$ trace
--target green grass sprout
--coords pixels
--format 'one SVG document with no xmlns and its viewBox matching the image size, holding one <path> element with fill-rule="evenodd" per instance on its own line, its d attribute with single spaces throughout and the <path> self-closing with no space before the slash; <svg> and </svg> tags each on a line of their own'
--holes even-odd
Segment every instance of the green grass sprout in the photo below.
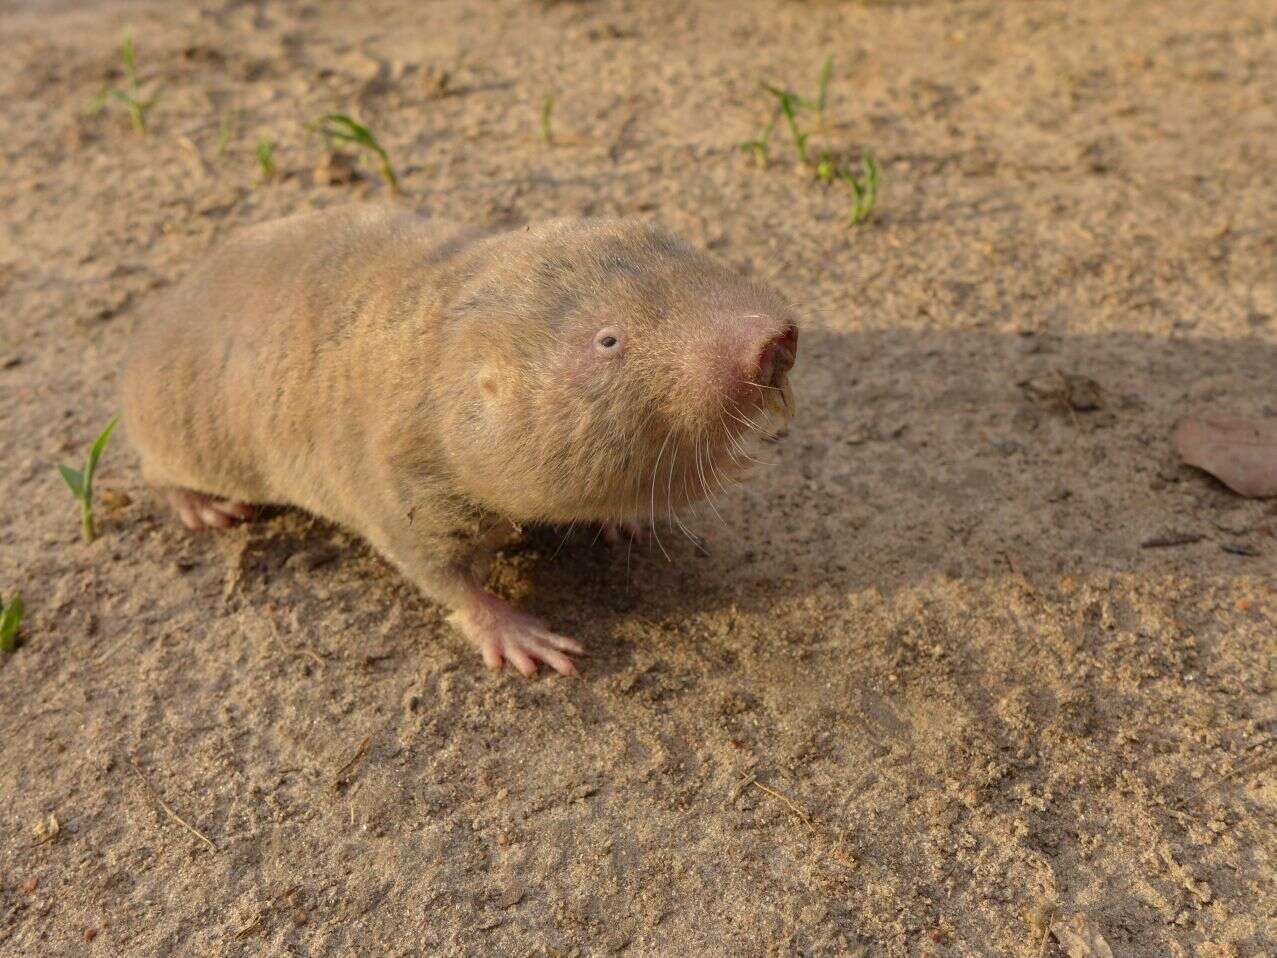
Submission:
<svg viewBox="0 0 1277 958">
<path fill-rule="evenodd" d="M 539 120 L 540 134 L 542 141 L 548 145 L 552 143 L 553 139 L 551 124 L 552 114 L 554 103 L 554 98 L 550 95 L 546 95 L 543 99 L 541 107 Z"/>
<path fill-rule="evenodd" d="M 310 130 L 319 134 L 331 148 L 334 141 L 351 143 L 373 154 L 376 158 L 380 175 L 392 192 L 397 195 L 401 193 L 397 177 L 390 162 L 388 154 L 370 130 L 345 114 L 331 113 L 324 116 L 309 126 Z"/>
<path fill-rule="evenodd" d="M 806 146 L 809 134 L 801 130 L 798 121 L 798 110 L 811 104 L 808 101 L 791 91 L 778 88 L 764 83 L 761 87 L 777 99 L 779 108 L 787 123 L 800 164 L 808 164 L 808 159 Z"/>
<path fill-rule="evenodd" d="M 815 105 L 818 114 L 820 128 L 824 130 L 826 123 L 826 110 L 828 89 L 833 70 L 833 56 L 829 55 L 825 60 L 820 73 L 817 99 Z"/>
<path fill-rule="evenodd" d="M 126 85 L 126 90 L 112 89 L 105 90 L 94 100 L 89 109 L 90 114 L 101 112 L 112 99 L 121 103 L 128 113 L 135 132 L 141 135 L 147 134 L 147 115 L 159 99 L 160 91 L 147 98 L 142 97 L 136 71 L 135 51 L 131 33 L 127 28 L 123 35 L 121 47 L 121 56 Z"/>
<path fill-rule="evenodd" d="M 854 227 L 871 220 L 875 209 L 881 172 L 877 162 L 869 151 L 862 149 L 858 173 L 835 152 L 821 148 L 816 159 L 811 159 L 816 150 L 811 145 L 811 132 L 827 134 L 826 113 L 835 60 L 831 54 L 824 61 L 820 70 L 816 97 L 810 100 L 790 90 L 762 82 L 759 88 L 776 100 L 777 113 L 758 138 L 741 143 L 741 150 L 754 156 L 761 165 L 766 165 L 770 138 L 777 122 L 783 117 L 788 127 L 798 159 L 798 169 L 814 174 L 817 180 L 828 187 L 838 180 L 846 184 L 852 195 L 852 205 L 848 218 L 848 226 Z M 801 119 L 803 111 L 815 111 L 818 126 L 813 130 L 804 130 Z"/>
<path fill-rule="evenodd" d="M 15 650 L 17 641 L 16 634 L 25 612 L 23 601 L 21 593 L 15 593 L 8 603 L 4 603 L 0 608 L 0 652 L 11 653 Z"/>
<path fill-rule="evenodd" d="M 775 128 L 774 120 L 766 126 L 757 138 L 740 143 L 741 150 L 747 154 L 752 156 L 760 166 L 765 166 L 768 160 L 769 142 Z"/>
<path fill-rule="evenodd" d="M 255 153 L 260 172 L 260 178 L 263 183 L 272 180 L 275 176 L 277 169 L 274 159 L 274 142 L 267 138 L 260 138 L 257 143 Z"/>
<path fill-rule="evenodd" d="M 229 146 L 234 134 L 234 122 L 231 114 L 225 114 L 220 118 L 218 135 L 216 147 L 216 152 L 219 157 L 224 155 Z"/>
<path fill-rule="evenodd" d="M 91 543 L 97 538 L 92 507 L 92 487 L 94 474 L 99 460 L 107 443 L 119 420 L 119 415 L 113 417 L 95 441 L 90 451 L 83 472 L 59 463 L 57 469 L 76 499 L 81 503 L 82 533 L 86 543 Z"/>
<path fill-rule="evenodd" d="M 826 185 L 830 184 L 839 173 L 839 169 L 832 155 L 827 151 L 822 151 L 820 158 L 815 168 L 815 173 L 818 179 Z"/>
<path fill-rule="evenodd" d="M 861 151 L 861 168 L 862 174 L 859 178 L 849 169 L 845 168 L 837 170 L 837 176 L 848 184 L 853 194 L 853 202 L 848 224 L 853 227 L 868 221 L 872 216 L 876 201 L 880 172 L 878 164 L 868 151 Z"/>
</svg>

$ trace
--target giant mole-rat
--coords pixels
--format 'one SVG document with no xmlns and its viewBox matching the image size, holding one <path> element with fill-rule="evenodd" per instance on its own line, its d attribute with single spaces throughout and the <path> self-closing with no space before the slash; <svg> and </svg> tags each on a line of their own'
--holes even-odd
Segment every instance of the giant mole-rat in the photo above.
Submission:
<svg viewBox="0 0 1277 958">
<path fill-rule="evenodd" d="M 790 412 L 788 374 L 796 354 L 796 320 L 780 297 L 652 226 L 630 221 L 555 221 L 494 235 L 371 205 L 300 215 L 245 229 L 161 298 L 139 328 L 123 380 L 124 426 L 141 455 L 144 479 L 162 489 L 189 528 L 224 527 L 251 514 L 250 503 L 298 506 L 359 533 L 428 595 L 452 610 L 451 620 L 497 669 L 505 660 L 529 676 L 540 661 L 567 675 L 582 647 L 487 591 L 475 569 L 499 536 L 521 523 L 596 523 L 629 529 L 710 494 L 744 470 L 746 441 Z"/>
</svg>

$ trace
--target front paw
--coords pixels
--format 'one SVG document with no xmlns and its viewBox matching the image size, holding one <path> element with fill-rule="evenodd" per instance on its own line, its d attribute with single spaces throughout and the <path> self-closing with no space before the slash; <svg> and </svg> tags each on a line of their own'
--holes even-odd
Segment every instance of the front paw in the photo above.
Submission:
<svg viewBox="0 0 1277 958">
<path fill-rule="evenodd" d="M 451 620 L 479 649 L 488 668 L 499 671 L 507 661 L 524 676 L 531 677 L 537 674 L 539 661 L 564 676 L 579 674 L 569 655 L 585 655 L 585 648 L 575 641 L 553 632 L 541 620 L 518 611 L 494 596 L 485 594 L 454 613 Z"/>
</svg>

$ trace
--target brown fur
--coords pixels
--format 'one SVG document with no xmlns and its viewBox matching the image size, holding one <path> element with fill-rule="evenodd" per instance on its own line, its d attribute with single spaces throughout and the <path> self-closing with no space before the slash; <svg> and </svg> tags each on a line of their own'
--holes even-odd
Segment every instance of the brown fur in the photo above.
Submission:
<svg viewBox="0 0 1277 958">
<path fill-rule="evenodd" d="M 794 322 L 779 298 L 653 227 L 633 222 L 557 221 L 493 236 L 389 209 L 357 206 L 284 219 L 241 232 L 158 303 L 139 331 L 124 379 L 124 426 L 140 453 L 147 482 L 250 503 L 293 504 L 348 527 L 364 536 L 432 597 L 456 609 L 474 588 L 469 569 L 487 534 L 518 522 L 653 521 L 684 502 L 703 497 L 739 471 L 746 424 L 779 410 L 781 390 L 742 382 L 736 360 Z M 624 330 L 624 355 L 602 363 L 591 349 L 601 326 Z"/>
</svg>

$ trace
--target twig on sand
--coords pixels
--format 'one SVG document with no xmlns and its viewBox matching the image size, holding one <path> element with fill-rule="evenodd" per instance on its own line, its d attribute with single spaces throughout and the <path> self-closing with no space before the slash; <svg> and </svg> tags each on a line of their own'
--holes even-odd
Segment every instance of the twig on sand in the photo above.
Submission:
<svg viewBox="0 0 1277 958">
<path fill-rule="evenodd" d="M 126 643 L 135 637 L 138 633 L 130 631 L 99 656 L 96 661 L 97 666 L 105 662 Z"/>
<path fill-rule="evenodd" d="M 349 760 L 337 770 L 334 776 L 333 783 L 334 787 L 341 785 L 345 779 L 345 775 L 367 752 L 373 737 L 369 735 L 362 740 Z"/>
<path fill-rule="evenodd" d="M 216 853 L 218 849 L 211 839 L 180 816 L 167 804 L 163 798 L 150 782 L 136 762 L 129 758 L 128 762 L 148 791 L 167 815 L 204 843 L 210 850 Z"/>
<path fill-rule="evenodd" d="M 751 783 L 765 793 L 771 796 L 785 805 L 811 830 L 815 830 L 810 816 L 803 807 L 793 800 L 756 780 L 756 778 L 751 780 Z"/>
<path fill-rule="evenodd" d="M 233 936 L 235 940 L 240 940 L 259 929 L 267 913 L 282 899 L 290 897 L 301 888 L 301 884 L 295 884 L 273 897 L 259 912 L 253 922 L 243 928 Z"/>
<path fill-rule="evenodd" d="M 322 670 L 327 664 L 325 659 L 311 649 L 304 646 L 297 648 L 291 648 L 285 645 L 280 636 L 278 627 L 274 619 L 268 619 L 271 639 L 279 650 L 286 656 L 295 657 L 307 657 L 313 660 Z"/>
<path fill-rule="evenodd" d="M 261 927 L 265 912 L 257 914 L 255 919 L 248 925 L 242 928 L 232 936 L 234 940 L 241 940 L 254 932 Z"/>
<path fill-rule="evenodd" d="M 1045 918 L 1043 932 L 1039 948 L 1038 958 L 1045 958 L 1050 937 L 1051 937 L 1051 926 L 1055 913 L 1055 909 L 1051 908 L 1047 913 Z"/>
<path fill-rule="evenodd" d="M 822 837 L 829 847 L 825 855 L 849 870 L 856 869 L 856 863 L 842 853 L 841 848 L 844 836 L 840 835 L 836 842 L 830 841 L 829 835 L 822 835 L 822 829 L 818 827 L 807 810 L 797 802 L 751 777 L 748 782 L 784 805 L 804 824 L 811 835 Z"/>
<path fill-rule="evenodd" d="M 296 649 L 289 649 L 276 635 L 272 635 L 272 638 L 278 648 L 287 656 L 309 658 L 322 668 L 326 666 L 326 661 L 318 654 L 309 648 L 303 647 Z"/>
<path fill-rule="evenodd" d="M 259 929 L 266 915 L 280 900 L 291 896 L 302 887 L 299 883 L 294 885 L 272 898 L 260 911 L 254 920 L 233 935 L 233 940 L 241 940 Z"/>
<path fill-rule="evenodd" d="M 1186 796 L 1173 804 L 1171 808 L 1177 810 L 1181 809 L 1189 803 L 1204 794 L 1214 789 L 1228 780 L 1238 775 L 1262 769 L 1266 764 L 1277 760 L 1277 751 L 1266 756 L 1262 754 L 1254 759 L 1241 762 L 1228 771 L 1219 776 L 1213 781 Z M 1277 741 L 1277 737 L 1271 736 L 1249 746 L 1245 751 L 1251 751 L 1271 745 Z"/>
<path fill-rule="evenodd" d="M 1206 536 L 1195 533 L 1185 533 L 1183 534 L 1171 534 L 1146 540 L 1140 543 L 1140 548 L 1147 549 L 1176 547 L 1193 544 L 1203 540 Z"/>
</svg>

